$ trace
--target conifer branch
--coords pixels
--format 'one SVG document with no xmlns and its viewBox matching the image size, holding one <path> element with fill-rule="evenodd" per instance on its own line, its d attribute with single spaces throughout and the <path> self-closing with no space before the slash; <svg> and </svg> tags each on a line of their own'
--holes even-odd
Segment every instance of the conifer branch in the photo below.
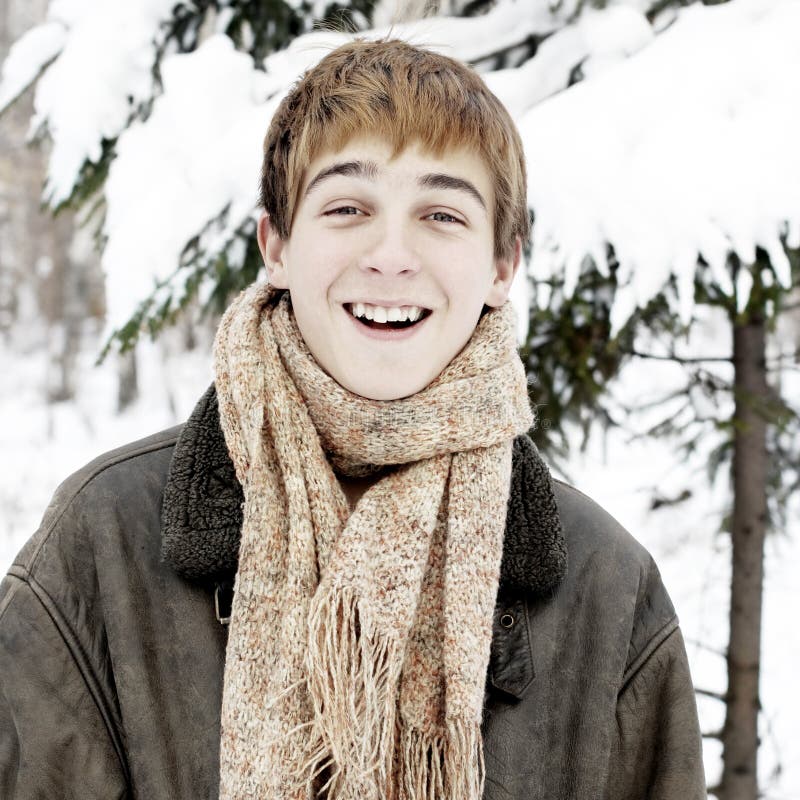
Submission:
<svg viewBox="0 0 800 800">
<path fill-rule="evenodd" d="M 671 361 L 681 364 L 716 362 L 733 363 L 732 356 L 707 357 L 703 356 L 699 357 L 681 357 L 675 354 L 663 355 L 642 352 L 634 349 L 626 350 L 626 354 L 645 359 L 649 359 Z"/>
</svg>

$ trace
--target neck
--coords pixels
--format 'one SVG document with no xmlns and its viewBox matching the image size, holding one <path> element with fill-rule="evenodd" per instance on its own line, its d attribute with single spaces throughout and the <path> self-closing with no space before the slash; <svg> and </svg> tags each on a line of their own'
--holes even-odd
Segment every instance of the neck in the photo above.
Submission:
<svg viewBox="0 0 800 800">
<path fill-rule="evenodd" d="M 337 472 L 336 473 L 337 478 L 342 488 L 351 510 L 354 510 L 356 505 L 365 492 L 381 478 L 385 473 L 385 469 L 380 472 L 363 477 L 350 477 Z"/>
</svg>

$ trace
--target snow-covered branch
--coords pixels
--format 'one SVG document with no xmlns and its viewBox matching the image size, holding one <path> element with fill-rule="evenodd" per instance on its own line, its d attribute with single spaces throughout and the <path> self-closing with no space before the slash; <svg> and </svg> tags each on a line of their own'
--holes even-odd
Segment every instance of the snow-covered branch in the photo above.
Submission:
<svg viewBox="0 0 800 800">
<path fill-rule="evenodd" d="M 753 282 L 749 269 L 729 270 L 729 255 L 751 265 L 759 247 L 767 253 L 774 279 L 786 287 L 790 282 L 785 248 L 800 248 L 800 151 L 793 139 L 800 125 L 800 53 L 794 33 L 800 28 L 800 0 L 736 0 L 714 7 L 697 4 L 676 12 L 675 22 L 658 34 L 646 18 L 644 0 L 620 0 L 599 12 L 587 4 L 500 0 L 487 14 L 472 18 L 436 17 L 377 28 L 360 34 L 374 39 L 392 34 L 486 68 L 489 55 L 536 38 L 536 53 L 518 67 L 482 73 L 519 122 L 529 163 L 529 203 L 535 214 L 532 270 L 540 280 L 564 273 L 568 294 L 589 261 L 607 273 L 607 251 L 613 248 L 619 285 L 612 312 L 612 333 L 675 278 L 680 316 L 687 321 L 693 312 L 695 269 L 702 258 L 717 284 L 744 308 Z M 168 54 L 160 61 L 160 86 L 154 87 L 153 62 L 174 0 L 142 0 L 134 4 L 99 0 L 52 0 L 47 23 L 21 39 L 5 65 L 0 97 L 7 103 L 41 74 L 36 88 L 34 128 L 45 127 L 54 142 L 45 197 L 55 206 L 70 196 L 87 162 L 98 163 L 108 142 L 115 142 L 104 194 L 106 207 L 104 268 L 109 276 L 109 326 L 118 327 L 152 286 L 173 273 L 186 243 L 228 208 L 214 246 L 226 247 L 254 210 L 262 138 L 278 102 L 300 74 L 353 34 L 312 30 L 257 64 L 222 34 L 211 35 L 193 52 Z"/>
</svg>

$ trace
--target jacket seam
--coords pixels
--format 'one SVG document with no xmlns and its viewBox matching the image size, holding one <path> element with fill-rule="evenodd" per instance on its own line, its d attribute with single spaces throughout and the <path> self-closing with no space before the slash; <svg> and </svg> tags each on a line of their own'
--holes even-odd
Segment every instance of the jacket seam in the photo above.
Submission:
<svg viewBox="0 0 800 800">
<path fill-rule="evenodd" d="M 125 792 L 120 796 L 125 796 L 130 785 L 130 774 L 120 738 L 112 719 L 111 711 L 107 707 L 99 681 L 94 674 L 89 659 L 69 623 L 47 591 L 29 573 L 25 574 L 23 569 L 16 566 L 8 573 L 27 585 L 50 619 L 63 642 L 86 686 L 100 714 L 119 761 L 126 787 Z"/>
<path fill-rule="evenodd" d="M 15 581 L 8 590 L 0 602 L 0 624 L 8 607 L 9 607 L 21 584 L 26 583 L 26 576 L 24 573 L 21 575 L 16 573 L 23 571 L 13 565 L 8 571 L 7 576 L 15 579 Z"/>
<path fill-rule="evenodd" d="M 639 654 L 626 669 L 623 675 L 620 691 L 621 694 L 627 687 L 627 686 L 650 657 L 679 626 L 677 615 L 672 615 L 674 616 L 658 630 Z"/>
<path fill-rule="evenodd" d="M 530 680 L 524 689 L 527 690 L 531 683 L 535 680 L 537 673 L 535 666 L 534 657 L 533 637 L 531 627 L 531 616 L 528 598 L 524 598 L 522 602 L 523 610 L 523 615 L 525 626 L 525 633 L 528 650 L 528 658 L 530 669 Z"/>
<path fill-rule="evenodd" d="M 90 483 L 106 470 L 112 467 L 142 455 L 173 447 L 177 442 L 178 434 L 170 436 L 167 440 L 152 443 L 120 454 L 98 464 L 72 492 L 70 496 L 64 503 L 60 511 L 47 527 L 34 551 L 30 555 L 27 566 L 16 561 L 14 566 L 20 566 L 32 574 L 43 547 L 62 518 L 71 507 L 75 499 L 86 487 Z"/>
</svg>

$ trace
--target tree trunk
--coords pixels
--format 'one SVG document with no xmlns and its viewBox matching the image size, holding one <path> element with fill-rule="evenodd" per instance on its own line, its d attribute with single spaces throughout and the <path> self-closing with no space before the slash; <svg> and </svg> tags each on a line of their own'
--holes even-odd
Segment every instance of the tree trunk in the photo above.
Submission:
<svg viewBox="0 0 800 800">
<path fill-rule="evenodd" d="M 763 554 L 767 520 L 766 484 L 767 478 L 766 421 L 764 410 L 768 394 L 765 359 L 765 324 L 762 316 L 751 314 L 748 321 L 734 324 L 735 403 L 733 469 L 732 571 L 730 610 L 730 635 L 727 659 L 728 685 L 725 722 L 722 735 L 723 751 L 723 772 L 718 794 L 719 800 L 756 800 L 758 793 L 757 767 L 761 630 L 763 576 Z"/>
<path fill-rule="evenodd" d="M 138 377 L 135 347 L 122 354 L 118 358 L 118 381 L 117 412 L 121 413 L 127 409 L 138 397 Z"/>
</svg>

